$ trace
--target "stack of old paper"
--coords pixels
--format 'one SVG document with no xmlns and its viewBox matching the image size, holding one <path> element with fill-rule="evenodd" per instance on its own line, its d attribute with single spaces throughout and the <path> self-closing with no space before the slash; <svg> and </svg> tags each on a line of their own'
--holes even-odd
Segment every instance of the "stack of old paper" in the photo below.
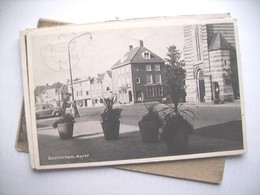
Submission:
<svg viewBox="0 0 260 195">
<path fill-rule="evenodd" d="M 239 51 L 236 21 L 227 14 L 217 14 L 214 15 L 152 18 L 117 21 L 78 25 L 40 19 L 37 27 L 47 27 L 23 31 L 20 35 L 24 85 L 25 105 L 21 113 L 21 121 L 16 148 L 20 151 L 29 152 L 32 169 L 50 169 L 101 166 L 113 166 L 122 169 L 214 183 L 221 183 L 224 166 L 224 159 L 220 156 L 234 155 L 244 153 L 246 149 L 244 135 L 245 126 L 242 102 L 242 90 L 238 87 L 241 81 Z M 196 118 L 192 122 L 194 130 L 190 136 L 187 148 L 184 152 L 176 154 L 169 153 L 162 137 L 153 143 L 143 143 L 139 132 L 138 123 L 145 110 L 144 102 L 167 101 L 166 92 L 162 92 L 166 81 L 164 67 L 169 65 L 173 47 L 184 61 L 186 93 L 186 103 L 180 103 L 195 110 Z M 115 107 L 122 109 L 119 139 L 113 140 L 105 140 L 99 116 L 103 112 L 102 101 L 112 95 L 117 97 Z M 58 130 L 51 127 L 55 120 L 59 120 L 62 104 L 67 97 L 71 105 L 75 103 L 79 116 L 75 117 L 74 130 L 71 139 L 63 139 L 59 135 Z M 65 111 L 74 114 L 72 105 Z"/>
</svg>

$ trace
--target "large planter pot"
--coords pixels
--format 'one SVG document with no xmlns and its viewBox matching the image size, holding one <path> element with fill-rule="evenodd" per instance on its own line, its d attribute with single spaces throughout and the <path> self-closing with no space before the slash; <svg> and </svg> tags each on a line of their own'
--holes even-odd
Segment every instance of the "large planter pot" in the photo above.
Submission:
<svg viewBox="0 0 260 195">
<path fill-rule="evenodd" d="M 179 122 L 178 125 L 168 126 L 165 130 L 166 132 L 164 138 L 168 149 L 168 153 L 175 155 L 184 154 L 186 153 L 188 145 L 189 134 L 192 132 L 192 126 L 188 123 L 183 123 L 183 120 L 180 124 Z"/>
<path fill-rule="evenodd" d="M 105 121 L 101 122 L 102 127 L 105 137 L 106 140 L 115 140 L 119 138 L 119 135 L 120 121 L 118 120 L 114 121 Z"/>
<path fill-rule="evenodd" d="M 148 122 L 143 122 L 142 121 L 138 122 L 138 123 L 141 135 L 142 141 L 145 143 L 155 142 L 158 141 L 159 130 L 159 126 L 157 122 L 152 121 Z"/>
<path fill-rule="evenodd" d="M 73 136 L 73 129 L 74 123 L 60 123 L 59 125 L 58 123 L 58 128 L 59 134 L 61 139 L 71 139 Z"/>
</svg>

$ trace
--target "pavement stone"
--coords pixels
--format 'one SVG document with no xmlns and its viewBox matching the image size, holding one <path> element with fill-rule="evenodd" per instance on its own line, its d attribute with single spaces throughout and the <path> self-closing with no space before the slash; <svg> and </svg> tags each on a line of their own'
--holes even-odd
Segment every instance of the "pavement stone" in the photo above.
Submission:
<svg viewBox="0 0 260 195">
<path fill-rule="evenodd" d="M 38 129 L 38 135 L 40 159 L 41 165 L 68 163 L 79 163 L 114 160 L 121 160 L 141 158 L 147 158 L 168 156 L 166 145 L 161 139 L 155 143 L 146 144 L 142 143 L 139 127 L 130 125 L 120 124 L 120 134 L 118 140 L 110 141 L 105 140 L 100 121 L 90 121 L 88 122 L 76 122 L 74 125 L 73 139 L 67 140 L 61 140 L 59 137 L 58 130 L 53 128 L 42 128 Z M 218 139 L 196 135 L 190 135 L 187 154 L 203 153 L 208 152 L 224 151 L 242 149 L 243 145 L 244 144 L 230 140 Z M 71 156 L 71 159 L 63 159 L 49 160 L 50 157 L 56 157 L 59 156 Z M 74 157 L 81 154 L 82 158 L 76 158 Z"/>
</svg>

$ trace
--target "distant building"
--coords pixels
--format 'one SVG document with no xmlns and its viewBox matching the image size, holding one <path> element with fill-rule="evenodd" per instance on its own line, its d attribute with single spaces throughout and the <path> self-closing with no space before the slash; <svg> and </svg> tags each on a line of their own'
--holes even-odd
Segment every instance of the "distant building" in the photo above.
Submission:
<svg viewBox="0 0 260 195">
<path fill-rule="evenodd" d="M 103 73 L 101 79 L 100 77 L 101 82 L 102 92 L 102 97 L 106 98 L 111 96 L 113 90 L 112 85 L 112 72 L 110 71 L 105 71 L 107 72 Z"/>
<path fill-rule="evenodd" d="M 47 84 L 44 86 L 37 86 L 34 91 L 35 95 L 35 103 L 38 104 L 51 104 L 54 106 L 60 106 L 60 103 L 62 99 L 62 92 L 64 85 L 58 81 L 50 86 Z"/>
<path fill-rule="evenodd" d="M 77 79 L 73 81 L 74 99 L 75 100 L 77 105 L 81 107 L 87 107 L 92 105 L 91 100 L 91 79 L 90 77 L 86 79 Z M 68 91 L 71 95 L 71 87 L 69 83 L 68 86 Z"/>
<path fill-rule="evenodd" d="M 238 80 L 235 75 L 237 66 L 235 41 L 234 28 L 233 24 L 208 24 L 206 25 L 190 25 L 184 26 L 184 37 L 185 41 L 184 54 L 186 74 L 186 85 L 188 86 L 186 100 L 194 102 L 210 102 L 219 99 L 223 101 L 233 101 L 235 97 L 239 97 Z"/>
<path fill-rule="evenodd" d="M 119 104 L 120 103 L 143 102 L 148 101 L 160 100 L 164 97 L 163 86 L 164 77 L 163 73 L 164 69 L 165 61 L 157 55 L 148 49 L 143 45 L 143 41 L 140 41 L 140 46 L 135 48 L 130 45 L 129 50 L 125 55 L 112 66 L 112 71 L 113 93 L 117 96 Z"/>
<path fill-rule="evenodd" d="M 112 75 L 111 71 L 106 71 L 105 73 L 99 74 L 98 75 L 98 76 L 93 78 L 91 81 L 91 87 L 92 101 L 92 105 L 94 106 L 101 105 L 102 101 L 102 98 L 107 98 L 111 96 L 112 92 Z"/>
</svg>

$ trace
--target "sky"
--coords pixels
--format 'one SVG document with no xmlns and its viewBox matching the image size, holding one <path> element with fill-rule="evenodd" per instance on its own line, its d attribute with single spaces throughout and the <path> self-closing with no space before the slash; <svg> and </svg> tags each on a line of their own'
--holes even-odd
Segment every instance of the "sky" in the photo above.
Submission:
<svg viewBox="0 0 260 195">
<path fill-rule="evenodd" d="M 93 77 L 110 69 L 125 53 L 129 51 L 129 45 L 133 45 L 133 47 L 138 47 L 141 39 L 143 42 L 145 47 L 157 55 L 164 59 L 166 56 L 168 46 L 176 45 L 178 50 L 183 51 L 184 44 L 183 29 L 183 25 L 161 24 L 152 25 L 146 24 L 145 25 L 132 23 L 125 25 L 119 25 L 115 24 L 109 25 L 89 25 L 77 27 L 56 28 L 53 30 L 37 30 L 28 35 L 28 53 L 33 54 L 27 59 L 32 70 L 30 78 L 34 79 L 33 80 L 34 87 L 41 85 L 52 84 L 56 82 L 65 83 L 69 77 L 69 60 L 68 45 L 70 41 L 70 52 L 72 72 L 73 79 L 78 78 L 86 78 L 89 76 Z"/>
</svg>

